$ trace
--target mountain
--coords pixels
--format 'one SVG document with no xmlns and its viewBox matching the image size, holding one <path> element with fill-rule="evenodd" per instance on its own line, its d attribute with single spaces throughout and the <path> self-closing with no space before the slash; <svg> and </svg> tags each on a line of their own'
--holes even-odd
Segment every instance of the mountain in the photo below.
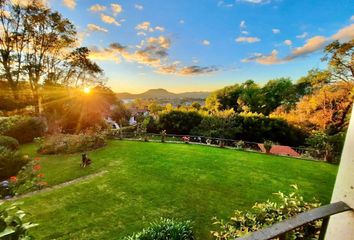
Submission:
<svg viewBox="0 0 354 240">
<path fill-rule="evenodd" d="M 117 93 L 118 98 L 123 99 L 134 99 L 138 98 L 145 99 L 178 99 L 187 98 L 200 99 L 204 99 L 211 93 L 209 92 L 194 92 L 174 93 L 170 92 L 164 89 L 158 88 L 160 89 L 151 89 L 145 92 L 138 94 L 133 94 L 125 92 L 121 93 Z"/>
</svg>

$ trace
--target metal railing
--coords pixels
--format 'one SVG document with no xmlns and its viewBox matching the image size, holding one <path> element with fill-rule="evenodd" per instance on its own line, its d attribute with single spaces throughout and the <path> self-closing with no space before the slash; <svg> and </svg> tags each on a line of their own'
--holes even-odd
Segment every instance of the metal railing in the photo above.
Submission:
<svg viewBox="0 0 354 240">
<path fill-rule="evenodd" d="M 255 142 L 245 141 L 232 139 L 211 137 L 190 135 L 172 134 L 165 134 L 165 142 L 183 142 L 182 138 L 186 136 L 189 137 L 189 143 L 201 144 L 226 147 L 236 149 L 248 151 L 252 151 L 261 152 L 261 149 L 259 147 L 259 143 Z M 114 135 L 115 138 L 126 139 L 132 139 L 152 141 L 161 141 L 162 135 L 163 134 L 149 133 L 123 132 L 123 133 L 118 130 L 112 130 L 117 132 Z M 323 161 L 327 152 L 311 148 L 297 147 L 290 147 L 301 156 L 298 158 Z M 332 154 L 339 158 L 341 154 L 333 152 Z"/>
<path fill-rule="evenodd" d="M 295 229 L 317 220 L 323 219 L 322 225 L 319 237 L 319 240 L 323 240 L 325 236 L 326 231 L 330 215 L 331 216 L 340 213 L 348 211 L 352 211 L 354 210 L 345 203 L 340 201 L 340 202 L 333 203 L 319 207 L 319 208 L 312 209 L 306 212 L 301 213 L 289 219 L 280 222 L 273 225 L 269 227 L 255 232 L 240 238 L 237 238 L 237 240 L 268 240 L 278 238 L 281 240 L 285 240 L 287 233 Z"/>
</svg>

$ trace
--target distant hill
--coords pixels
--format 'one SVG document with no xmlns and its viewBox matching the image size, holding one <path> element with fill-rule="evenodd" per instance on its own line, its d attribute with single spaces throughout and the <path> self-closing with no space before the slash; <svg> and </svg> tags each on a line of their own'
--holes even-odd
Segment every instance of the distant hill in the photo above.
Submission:
<svg viewBox="0 0 354 240">
<path fill-rule="evenodd" d="M 137 94 L 133 94 L 125 92 L 121 93 L 117 93 L 117 96 L 121 99 L 134 99 L 138 98 L 145 99 L 176 99 L 187 98 L 200 99 L 204 99 L 211 93 L 209 92 L 194 92 L 174 93 L 168 91 L 160 88 L 161 89 L 151 89 L 143 93 Z"/>
</svg>

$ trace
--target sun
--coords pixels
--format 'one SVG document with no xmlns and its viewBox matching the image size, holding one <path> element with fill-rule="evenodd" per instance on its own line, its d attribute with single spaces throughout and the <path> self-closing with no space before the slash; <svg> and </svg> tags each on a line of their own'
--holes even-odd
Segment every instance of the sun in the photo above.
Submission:
<svg viewBox="0 0 354 240">
<path fill-rule="evenodd" d="M 85 87 L 84 86 L 83 91 L 85 94 L 89 94 L 91 91 L 92 90 L 88 87 Z"/>
</svg>

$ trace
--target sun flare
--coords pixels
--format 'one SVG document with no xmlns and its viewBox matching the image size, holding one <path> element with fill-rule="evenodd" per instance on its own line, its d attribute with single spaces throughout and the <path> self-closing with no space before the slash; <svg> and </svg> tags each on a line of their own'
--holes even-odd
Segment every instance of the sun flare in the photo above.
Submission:
<svg viewBox="0 0 354 240">
<path fill-rule="evenodd" d="M 89 94 L 91 91 L 92 90 L 88 87 L 85 87 L 84 86 L 83 91 L 85 94 Z"/>
</svg>

